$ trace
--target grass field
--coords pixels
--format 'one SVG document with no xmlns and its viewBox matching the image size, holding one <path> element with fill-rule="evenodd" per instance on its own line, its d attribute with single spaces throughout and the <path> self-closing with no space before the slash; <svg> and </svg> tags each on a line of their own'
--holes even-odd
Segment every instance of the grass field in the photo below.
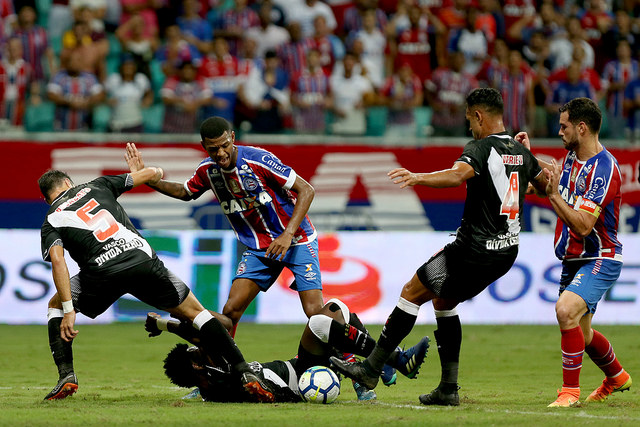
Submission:
<svg viewBox="0 0 640 427">
<path fill-rule="evenodd" d="M 556 398 L 555 390 L 561 385 L 559 333 L 554 326 L 464 326 L 460 379 L 461 406 L 454 408 L 420 406 L 417 396 L 430 391 L 439 381 L 439 364 L 437 350 L 433 346 L 418 378 L 412 381 L 400 376 L 395 387 L 377 387 L 378 400 L 374 402 L 358 402 L 349 380 L 343 380 L 341 397 L 333 405 L 289 404 L 220 404 L 180 399 L 188 390 L 172 386 L 162 373 L 162 358 L 179 339 L 166 333 L 157 338 L 147 338 L 141 323 L 105 325 L 79 325 L 80 333 L 74 345 L 75 367 L 80 383 L 78 393 L 64 401 L 43 402 L 42 398 L 55 384 L 57 373 L 48 348 L 46 326 L 0 326 L 0 425 L 179 425 L 183 426 L 204 425 L 346 425 L 355 426 L 384 424 L 429 425 L 525 425 L 529 426 L 640 425 L 640 396 L 637 392 L 638 386 L 625 393 L 617 393 L 604 403 L 584 404 L 581 408 L 552 409 L 545 406 Z M 296 351 L 302 325 L 255 325 L 242 323 L 238 329 L 237 342 L 248 360 L 266 361 L 288 358 Z M 625 367 L 640 383 L 640 328 L 636 326 L 608 326 L 599 328 L 612 340 L 617 354 Z M 602 381 L 602 374 L 585 355 L 581 379 L 583 400 Z M 418 325 L 405 342 L 410 346 L 423 335 L 432 336 L 433 326 Z M 381 328 L 375 326 L 370 329 L 376 339 Z"/>
</svg>

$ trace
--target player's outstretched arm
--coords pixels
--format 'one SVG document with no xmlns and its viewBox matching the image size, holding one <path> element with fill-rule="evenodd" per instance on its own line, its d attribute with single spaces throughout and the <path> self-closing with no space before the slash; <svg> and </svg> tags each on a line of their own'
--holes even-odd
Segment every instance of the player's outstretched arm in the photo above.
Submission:
<svg viewBox="0 0 640 427">
<path fill-rule="evenodd" d="M 445 170 L 427 173 L 413 173 L 404 168 L 399 168 L 391 170 L 388 175 L 394 184 L 399 184 L 401 189 L 408 186 L 423 185 L 435 188 L 440 188 L 457 187 L 475 175 L 473 167 L 466 163 L 462 162 L 455 162 L 451 168 Z"/>
<path fill-rule="evenodd" d="M 64 314 L 60 327 L 60 331 L 62 339 L 68 342 L 72 341 L 77 335 L 79 331 L 74 329 L 76 314 L 73 308 L 69 273 L 64 256 L 64 250 L 62 246 L 55 245 L 51 247 L 49 254 L 52 264 L 52 272 L 54 283 L 56 287 L 58 295 L 62 303 Z M 64 306 L 71 303 L 70 309 Z"/>
<path fill-rule="evenodd" d="M 191 200 L 191 196 L 186 191 L 182 183 L 163 180 L 161 175 L 158 180 L 152 180 L 145 183 L 157 191 L 171 197 L 183 200 Z M 142 170 L 145 168 L 141 152 L 137 148 L 134 143 L 127 143 L 125 150 L 125 159 L 129 167 L 132 174 Z"/>
</svg>

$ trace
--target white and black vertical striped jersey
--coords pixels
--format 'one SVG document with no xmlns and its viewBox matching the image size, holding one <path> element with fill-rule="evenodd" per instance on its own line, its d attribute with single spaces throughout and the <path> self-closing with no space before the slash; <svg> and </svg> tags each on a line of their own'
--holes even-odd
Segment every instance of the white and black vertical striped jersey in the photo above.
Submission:
<svg viewBox="0 0 640 427">
<path fill-rule="evenodd" d="M 525 193 L 530 182 L 541 173 L 541 168 L 532 153 L 506 133 L 505 132 L 494 134 L 482 139 L 469 142 L 457 162 L 465 162 L 474 168 L 475 176 L 467 181 L 467 193 L 461 225 L 457 232 L 457 240 L 476 252 L 484 254 L 491 253 L 517 253 L 521 227 L 520 220 Z"/>
<path fill-rule="evenodd" d="M 121 194 L 133 188 L 133 181 L 129 173 L 111 176 L 103 176 L 88 183 L 76 186 L 59 195 L 52 203 L 41 229 L 41 245 L 43 260 L 50 261 L 50 248 L 55 245 L 63 246 L 78 265 L 81 271 L 93 273 L 108 274 L 123 270 L 155 257 L 155 253 L 148 243 L 135 228 L 121 205 L 116 200 Z"/>
</svg>

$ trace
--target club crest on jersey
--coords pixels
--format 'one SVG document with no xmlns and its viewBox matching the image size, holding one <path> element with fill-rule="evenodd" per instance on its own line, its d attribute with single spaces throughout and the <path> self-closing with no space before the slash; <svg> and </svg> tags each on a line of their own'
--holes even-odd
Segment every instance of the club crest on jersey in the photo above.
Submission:
<svg viewBox="0 0 640 427">
<path fill-rule="evenodd" d="M 586 188 L 586 180 L 584 176 L 580 176 L 578 179 L 577 184 L 576 183 L 577 187 L 578 190 L 581 194 L 585 192 Z"/>
<path fill-rule="evenodd" d="M 242 181 L 243 185 L 248 191 L 252 191 L 258 188 L 258 183 L 254 178 L 250 177 L 245 177 Z"/>
<path fill-rule="evenodd" d="M 236 275 L 239 276 L 245 273 L 247 268 L 247 266 L 245 260 L 244 260 L 239 263 L 237 268 Z"/>
</svg>

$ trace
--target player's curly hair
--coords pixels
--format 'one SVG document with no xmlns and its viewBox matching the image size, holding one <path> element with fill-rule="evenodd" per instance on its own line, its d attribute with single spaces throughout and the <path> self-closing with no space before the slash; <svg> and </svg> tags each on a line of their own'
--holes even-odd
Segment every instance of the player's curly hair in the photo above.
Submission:
<svg viewBox="0 0 640 427">
<path fill-rule="evenodd" d="M 481 107 L 490 114 L 502 116 L 504 112 L 504 105 L 501 92 L 494 88 L 478 88 L 471 91 L 466 97 L 466 101 L 468 108 L 477 107 Z"/>
<path fill-rule="evenodd" d="M 218 138 L 226 132 L 232 132 L 232 126 L 230 122 L 223 118 L 218 116 L 214 116 L 206 119 L 201 123 L 200 130 L 200 135 L 203 142 L 205 138 L 214 139 Z"/>
<path fill-rule="evenodd" d="M 170 380 L 174 384 L 178 386 L 187 388 L 196 386 L 198 383 L 198 377 L 194 368 L 193 367 L 191 359 L 187 351 L 189 347 L 187 344 L 179 343 L 169 352 L 164 360 L 164 368 L 165 374 Z"/>
</svg>

